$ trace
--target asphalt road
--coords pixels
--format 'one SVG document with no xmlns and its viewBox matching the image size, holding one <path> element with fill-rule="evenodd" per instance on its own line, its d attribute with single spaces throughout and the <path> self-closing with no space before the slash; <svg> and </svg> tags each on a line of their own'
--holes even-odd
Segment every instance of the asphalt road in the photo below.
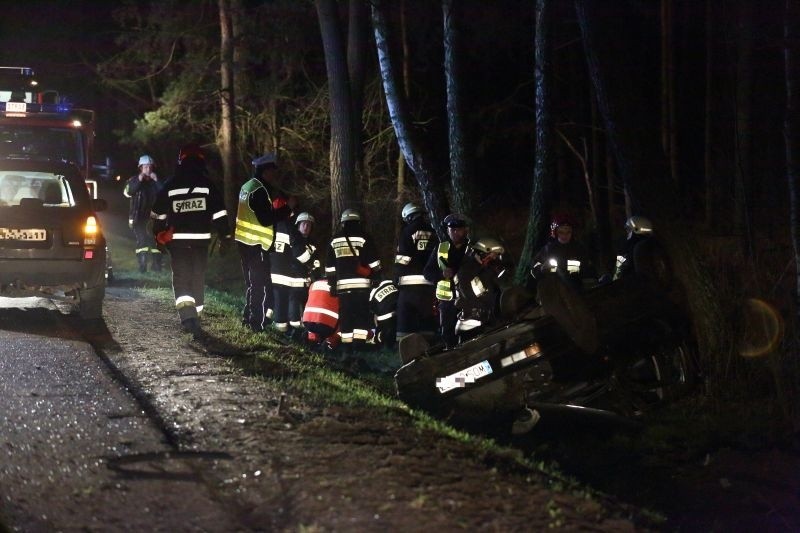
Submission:
<svg viewBox="0 0 800 533">
<path fill-rule="evenodd" d="M 197 462 L 214 459 L 177 453 L 162 431 L 145 413 L 137 401 L 115 377 L 103 360 L 82 337 L 81 323 L 45 306 L 27 310 L 0 309 L 0 514 L 0 524 L 19 531 L 119 530 L 126 531 L 179 531 L 236 529 L 236 522 L 214 498 L 198 473 Z M 95 328 L 104 329 L 104 324 L 95 324 Z"/>
</svg>

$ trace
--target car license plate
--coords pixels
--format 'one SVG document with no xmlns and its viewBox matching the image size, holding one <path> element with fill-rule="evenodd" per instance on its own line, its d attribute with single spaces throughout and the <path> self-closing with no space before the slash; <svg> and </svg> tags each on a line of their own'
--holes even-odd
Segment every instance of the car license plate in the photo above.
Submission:
<svg viewBox="0 0 800 533">
<path fill-rule="evenodd" d="M 457 388 L 463 388 L 469 383 L 474 383 L 475 381 L 492 373 L 493 371 L 488 361 L 484 361 L 447 376 L 436 379 L 436 385 L 441 394 Z"/>
<path fill-rule="evenodd" d="M 0 228 L 0 239 L 5 240 L 34 241 L 46 241 L 46 229 L 18 229 Z"/>
</svg>

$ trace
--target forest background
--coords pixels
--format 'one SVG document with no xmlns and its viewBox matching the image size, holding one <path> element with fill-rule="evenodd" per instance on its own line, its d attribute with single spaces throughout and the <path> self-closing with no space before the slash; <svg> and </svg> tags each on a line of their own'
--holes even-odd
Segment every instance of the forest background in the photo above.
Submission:
<svg viewBox="0 0 800 533">
<path fill-rule="evenodd" d="M 800 428 L 800 367 L 797 362 L 798 226 L 797 40 L 798 12 L 791 0 L 532 1 L 510 0 L 348 0 L 230 0 L 83 2 L 33 1 L 24 7 L 11 6 L 0 26 L 5 62 L 20 61 L 58 78 L 65 94 L 98 111 L 97 153 L 113 155 L 123 175 L 133 173 L 139 153 L 153 154 L 163 175 L 171 173 L 179 145 L 199 140 L 211 155 L 210 164 L 231 209 L 240 184 L 249 177 L 251 157 L 270 151 L 278 153 L 283 179 L 280 186 L 319 220 L 315 238 L 324 243 L 344 207 L 361 209 L 388 265 L 392 263 L 400 209 L 406 201 L 421 201 L 436 225 L 448 211 L 462 211 L 472 220 L 474 234 L 500 237 L 524 274 L 530 254 L 545 241 L 550 215 L 568 211 L 578 222 L 578 236 L 591 247 L 601 274 L 610 270 L 625 218 L 631 214 L 650 216 L 667 247 L 693 323 L 708 393 L 721 405 L 733 399 L 767 398 L 776 423 L 791 433 Z M 781 341 L 751 357 L 747 337 L 755 328 L 746 298 L 767 301 L 787 326 Z M 13 42 L 22 27 L 32 39 Z M 48 12 L 39 22 L 30 15 L 38 9 Z"/>
</svg>

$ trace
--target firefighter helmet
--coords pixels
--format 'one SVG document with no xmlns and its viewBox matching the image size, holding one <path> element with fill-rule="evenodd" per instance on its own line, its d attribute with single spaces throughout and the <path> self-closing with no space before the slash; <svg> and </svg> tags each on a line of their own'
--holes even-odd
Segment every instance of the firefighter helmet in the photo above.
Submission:
<svg viewBox="0 0 800 533">
<path fill-rule="evenodd" d="M 492 237 L 482 237 L 472 244 L 472 246 L 480 255 L 487 255 L 491 253 L 494 253 L 501 256 L 505 251 L 504 245 L 497 239 Z"/>
<path fill-rule="evenodd" d="M 154 159 L 150 156 L 145 154 L 140 157 L 138 161 L 138 166 L 141 166 L 146 164 L 154 167 L 155 163 Z"/>
<path fill-rule="evenodd" d="M 557 229 L 563 226 L 574 226 L 572 218 L 569 214 L 565 213 L 560 213 L 553 216 L 550 226 L 550 231 L 551 237 L 555 238 Z"/>
<path fill-rule="evenodd" d="M 443 225 L 449 228 L 457 228 L 466 227 L 468 224 L 466 219 L 463 215 L 456 213 L 451 213 L 445 217 L 443 221 Z"/>
<path fill-rule="evenodd" d="M 352 209 L 346 209 L 341 216 L 340 222 L 343 223 L 350 221 L 361 221 L 361 216 L 356 210 Z"/>
<path fill-rule="evenodd" d="M 649 234 L 653 233 L 653 225 L 649 218 L 643 216 L 635 215 L 627 219 L 625 226 L 625 230 L 634 234 Z"/>
<path fill-rule="evenodd" d="M 301 212 L 297 217 L 295 223 L 298 224 L 298 223 L 306 221 L 306 222 L 315 223 L 315 219 L 312 215 L 307 212 Z"/>
<path fill-rule="evenodd" d="M 412 202 L 408 202 L 402 209 L 401 216 L 403 221 L 407 222 L 411 220 L 412 215 L 424 212 L 423 211 L 422 207 Z"/>
<path fill-rule="evenodd" d="M 205 157 L 203 152 L 199 145 L 195 143 L 190 143 L 180 148 L 178 158 L 178 165 L 182 164 L 185 160 L 196 159 L 204 162 Z"/>
</svg>

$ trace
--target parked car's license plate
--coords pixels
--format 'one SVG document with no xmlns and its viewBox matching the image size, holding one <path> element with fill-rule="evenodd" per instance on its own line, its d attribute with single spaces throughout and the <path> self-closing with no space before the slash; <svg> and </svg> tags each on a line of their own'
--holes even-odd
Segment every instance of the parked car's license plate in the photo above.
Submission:
<svg viewBox="0 0 800 533">
<path fill-rule="evenodd" d="M 478 379 L 492 373 L 493 371 L 488 361 L 483 361 L 474 365 L 447 376 L 436 379 L 436 385 L 440 393 L 444 393 L 456 388 L 463 387 L 468 383 L 473 383 Z"/>
<path fill-rule="evenodd" d="M 18 229 L 0 228 L 0 239 L 5 240 L 37 241 L 42 241 L 46 240 L 46 229 Z"/>
</svg>

